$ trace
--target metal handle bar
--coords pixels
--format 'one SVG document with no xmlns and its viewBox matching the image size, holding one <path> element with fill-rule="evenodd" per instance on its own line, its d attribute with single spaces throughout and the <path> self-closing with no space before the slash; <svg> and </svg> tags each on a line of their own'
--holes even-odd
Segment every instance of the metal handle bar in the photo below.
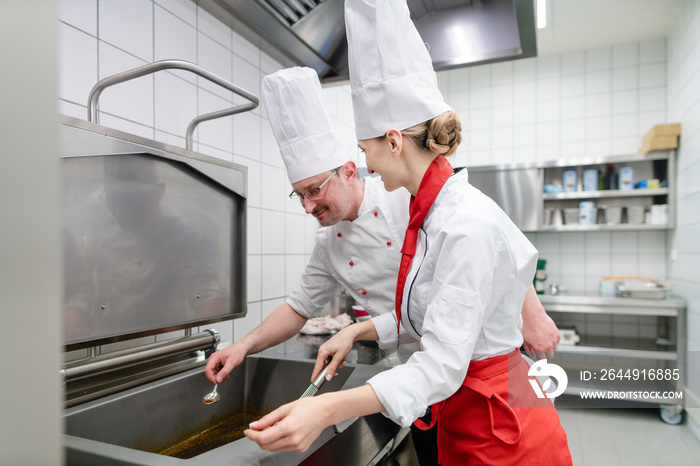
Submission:
<svg viewBox="0 0 700 466">
<path fill-rule="evenodd" d="M 154 62 L 102 79 L 95 84 L 90 92 L 88 100 L 88 110 L 87 117 L 89 122 L 93 122 L 98 123 L 97 105 L 99 97 L 103 90 L 110 86 L 160 71 L 168 69 L 178 69 L 192 72 L 250 101 L 249 103 L 226 109 L 201 115 L 192 120 L 186 131 L 186 148 L 192 151 L 192 139 L 194 131 L 197 125 L 202 122 L 251 110 L 257 107 L 259 103 L 258 97 L 251 93 L 193 63 L 182 60 L 169 59 Z"/>
</svg>

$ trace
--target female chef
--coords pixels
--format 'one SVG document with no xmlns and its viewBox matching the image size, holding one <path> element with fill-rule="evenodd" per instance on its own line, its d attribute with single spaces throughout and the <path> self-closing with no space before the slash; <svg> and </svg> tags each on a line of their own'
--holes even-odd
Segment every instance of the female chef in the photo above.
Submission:
<svg viewBox="0 0 700 466">
<path fill-rule="evenodd" d="M 328 373 L 335 374 L 356 340 L 378 340 L 382 348 L 397 347 L 399 333 L 405 333 L 420 342 L 421 351 L 414 353 L 406 363 L 374 376 L 365 386 L 296 401 L 283 406 L 250 425 L 246 435 L 268 451 L 306 450 L 325 427 L 352 417 L 382 412 L 403 427 L 415 422 L 425 428 L 438 423 L 438 456 L 442 466 L 472 464 L 571 465 L 565 433 L 549 398 L 538 398 L 528 379 L 528 366 L 517 349 L 523 343 L 518 327 L 518 315 L 535 271 L 537 252 L 520 231 L 492 201 L 468 183 L 466 172 L 455 173 L 445 157 L 453 154 L 461 140 L 459 118 L 442 99 L 427 50 L 410 19 L 405 0 L 345 0 L 345 18 L 349 45 L 350 77 L 358 146 L 365 152 L 368 169 L 380 175 L 388 191 L 404 187 L 412 194 L 409 225 L 406 231 L 397 286 L 395 315 L 390 313 L 344 329 L 320 348 L 314 376 L 328 356 L 333 357 Z M 429 422 L 415 421 L 428 412 Z"/>
</svg>

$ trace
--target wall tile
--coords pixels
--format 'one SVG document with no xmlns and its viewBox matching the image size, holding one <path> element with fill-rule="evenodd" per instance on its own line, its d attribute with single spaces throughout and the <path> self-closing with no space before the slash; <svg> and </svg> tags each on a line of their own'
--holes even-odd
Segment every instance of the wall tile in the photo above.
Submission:
<svg viewBox="0 0 700 466">
<path fill-rule="evenodd" d="M 537 100 L 552 100 L 560 98 L 560 79 L 557 77 L 547 77 L 545 78 L 540 78 L 537 82 Z"/>
<path fill-rule="evenodd" d="M 640 66 L 640 87 L 651 87 L 666 86 L 666 67 L 664 63 L 654 63 Z"/>
<path fill-rule="evenodd" d="M 285 294 L 290 295 L 299 284 L 301 277 L 305 269 L 306 263 L 305 257 L 302 255 L 288 255 L 285 258 Z"/>
<path fill-rule="evenodd" d="M 536 79 L 536 59 L 532 58 L 528 58 L 514 61 L 514 77 L 515 81 L 532 81 Z"/>
<path fill-rule="evenodd" d="M 247 213 L 246 223 L 247 229 L 247 250 L 248 254 L 262 254 L 262 214 L 260 208 L 247 206 Z"/>
<path fill-rule="evenodd" d="M 57 16 L 59 20 L 93 36 L 97 36 L 97 0 L 60 0 L 56 2 Z M 59 57 L 59 66 L 61 63 L 61 58 Z"/>
<path fill-rule="evenodd" d="M 638 43 L 630 43 L 628 44 L 622 44 L 613 46 L 613 67 L 618 68 L 623 67 L 636 66 L 638 63 Z"/>
<path fill-rule="evenodd" d="M 257 114 L 250 112 L 241 113 L 233 116 L 233 149 L 235 153 L 252 159 L 261 159 L 261 123 L 260 118 Z"/>
<path fill-rule="evenodd" d="M 627 67 L 623 68 L 617 68 L 612 71 L 612 90 L 615 91 L 636 89 L 638 85 L 638 75 L 639 71 L 637 67 Z"/>
<path fill-rule="evenodd" d="M 508 105 L 512 104 L 513 98 L 513 87 L 512 83 L 503 84 L 495 85 L 491 88 L 491 106 L 497 106 Z"/>
<path fill-rule="evenodd" d="M 230 28 L 217 19 L 204 9 L 199 7 L 197 11 L 197 22 L 198 30 L 212 40 L 229 50 L 231 49 L 231 36 L 232 32 Z"/>
<path fill-rule="evenodd" d="M 614 114 L 629 113 L 636 113 L 638 111 L 639 93 L 637 89 L 631 90 L 614 92 L 612 95 L 612 110 Z"/>
<path fill-rule="evenodd" d="M 493 85 L 510 84 L 513 82 L 514 76 L 514 68 L 513 61 L 506 61 L 502 62 L 495 63 L 491 65 L 491 82 Z"/>
<path fill-rule="evenodd" d="M 288 191 L 288 180 L 283 170 L 275 167 L 269 167 L 263 166 L 262 185 L 262 207 L 265 209 L 270 209 L 284 212 L 287 196 L 291 190 Z"/>
<path fill-rule="evenodd" d="M 284 234 L 285 240 L 285 253 L 289 255 L 290 254 L 303 255 L 305 251 L 304 246 L 305 224 L 304 214 L 300 214 L 286 213 L 284 218 L 285 220 L 285 230 Z"/>
<path fill-rule="evenodd" d="M 259 301 L 262 297 L 262 256 L 260 255 L 249 253 L 247 257 L 247 296 L 248 302 L 255 301 Z"/>
<path fill-rule="evenodd" d="M 263 209 L 261 212 L 261 245 L 263 254 L 285 254 L 285 216 L 284 212 L 278 212 Z"/>
<path fill-rule="evenodd" d="M 197 36 L 195 27 L 185 21 L 169 11 L 157 5 L 154 10 L 155 19 L 154 24 L 154 60 L 175 59 L 179 59 L 195 63 L 197 63 L 197 53 L 196 40 Z M 195 74 L 182 72 L 190 81 L 195 82 Z"/>
<path fill-rule="evenodd" d="M 586 73 L 586 90 L 587 94 L 608 93 L 611 89 L 611 72 L 608 68 L 604 70 L 600 70 L 590 71 Z"/>
<path fill-rule="evenodd" d="M 64 24 L 58 24 L 57 31 L 59 44 L 57 61 L 58 87 L 57 91 L 58 97 L 83 106 L 86 108 L 90 91 L 99 79 L 98 74 L 98 47 L 96 38 Z M 80 118 L 86 119 L 85 111 Z"/>
<path fill-rule="evenodd" d="M 114 46 L 147 62 L 153 62 L 153 10 L 154 6 L 152 0 L 100 0 L 98 4 L 99 39 Z M 125 25 L 128 25 L 128 33 L 125 33 Z"/>
<path fill-rule="evenodd" d="M 189 124 L 197 115 L 197 89 L 194 83 L 187 81 L 168 72 L 162 72 L 154 74 L 155 84 L 154 92 L 155 96 L 155 125 L 158 129 L 184 138 Z"/>
<path fill-rule="evenodd" d="M 487 66 L 474 67 L 470 69 L 470 88 L 472 90 L 484 87 L 488 87 L 490 85 L 491 73 L 491 68 L 488 64 Z"/>
<path fill-rule="evenodd" d="M 586 51 L 586 69 L 588 72 L 608 69 L 611 68 L 611 47 L 601 47 L 594 49 L 590 49 Z"/>
<path fill-rule="evenodd" d="M 235 55 L 232 56 L 232 69 L 233 83 L 247 91 L 259 97 L 261 96 L 261 87 L 262 75 L 258 67 Z M 240 96 L 234 96 L 234 102 L 238 104 L 248 102 Z M 254 112 L 260 114 L 260 107 L 257 107 Z"/>
<path fill-rule="evenodd" d="M 232 116 L 205 121 L 199 124 L 196 131 L 197 135 L 196 139 L 201 144 L 205 144 L 229 152 L 233 152 L 233 129 Z M 201 88 L 198 91 L 198 111 L 200 115 L 229 108 L 231 107 L 230 101 Z"/>
<path fill-rule="evenodd" d="M 576 73 L 562 76 L 561 95 L 563 98 L 577 96 L 581 96 L 585 94 L 585 75 L 582 73 Z"/>
<path fill-rule="evenodd" d="M 232 44 L 232 51 L 238 56 L 247 61 L 256 67 L 260 67 L 261 58 L 261 54 L 260 50 L 240 35 L 233 30 L 231 34 Z"/>
<path fill-rule="evenodd" d="M 243 318 L 235 319 L 233 325 L 233 335 L 235 342 L 241 339 L 256 328 L 261 322 L 261 302 L 256 302 L 254 303 L 249 300 L 247 307 L 247 315 Z"/>
<path fill-rule="evenodd" d="M 469 78 L 470 68 L 459 68 L 447 72 L 449 77 L 449 92 L 456 92 L 466 90 L 470 88 Z"/>
<path fill-rule="evenodd" d="M 153 127 L 153 114 L 154 92 L 153 88 L 154 76 L 145 76 L 113 86 L 104 91 L 100 97 L 99 104 L 100 112 L 108 113 L 114 116 L 125 119 L 147 126 Z M 144 65 L 143 61 L 124 51 L 102 42 L 99 48 L 99 63 L 100 79 L 107 77 Z"/>
<path fill-rule="evenodd" d="M 284 255 L 280 254 L 278 255 L 262 255 L 262 299 L 266 300 L 285 297 L 285 276 Z"/>
<path fill-rule="evenodd" d="M 232 74 L 231 69 L 232 57 L 230 51 L 225 47 L 208 36 L 200 32 L 197 36 L 197 47 L 198 65 L 210 72 L 228 81 L 232 81 Z M 230 101 L 232 96 L 230 91 L 204 78 L 198 77 L 198 83 L 201 88 Z"/>
<path fill-rule="evenodd" d="M 562 74 L 583 73 L 585 69 L 586 57 L 585 51 L 573 51 L 562 54 L 561 66 Z"/>
<path fill-rule="evenodd" d="M 640 89 L 639 96 L 640 101 L 639 106 L 639 111 L 657 111 L 665 109 L 666 105 L 666 93 L 663 87 Z"/>
<path fill-rule="evenodd" d="M 574 120 L 563 121 L 561 124 L 561 141 L 566 142 L 583 141 L 585 137 L 585 122 L 581 119 Z M 569 158 L 570 157 L 567 153 L 566 157 Z"/>
<path fill-rule="evenodd" d="M 639 134 L 638 123 L 638 119 L 636 113 L 629 113 L 631 114 L 614 115 L 612 119 L 612 137 L 629 137 L 633 136 L 635 137 Z"/>
<path fill-rule="evenodd" d="M 536 98 L 536 85 L 535 81 L 521 81 L 514 84 L 514 103 L 518 104 L 521 103 L 527 103 L 534 102 Z"/>
<path fill-rule="evenodd" d="M 637 255 L 632 253 L 620 253 L 616 252 L 612 254 L 612 262 L 611 260 L 612 268 L 611 275 L 620 276 L 639 276 L 638 260 Z"/>
<path fill-rule="evenodd" d="M 156 5 L 158 5 L 192 26 L 197 27 L 197 7 L 195 3 L 190 0 L 154 0 Z"/>
<path fill-rule="evenodd" d="M 656 39 L 640 42 L 639 59 L 640 64 L 662 62 L 666 60 L 666 42 L 664 38 Z"/>
</svg>

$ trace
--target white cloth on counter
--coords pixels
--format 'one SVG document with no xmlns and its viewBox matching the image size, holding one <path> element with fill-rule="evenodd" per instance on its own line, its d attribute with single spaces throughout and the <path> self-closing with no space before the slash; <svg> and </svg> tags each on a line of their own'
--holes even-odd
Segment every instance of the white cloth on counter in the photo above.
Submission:
<svg viewBox="0 0 700 466">
<path fill-rule="evenodd" d="M 299 333 L 310 335 L 323 335 L 334 334 L 353 323 L 352 319 L 348 314 L 344 313 L 334 317 L 326 316 L 313 318 L 308 320 L 302 328 Z"/>
<path fill-rule="evenodd" d="M 379 177 L 366 177 L 363 200 L 358 213 L 358 218 L 353 221 L 344 220 L 335 225 L 318 228 L 314 250 L 301 279 L 300 285 L 289 295 L 286 301 L 298 314 L 311 318 L 318 315 L 326 304 L 340 293 L 342 287 L 362 306 L 372 315 L 391 313 L 394 308 L 394 298 L 404 232 L 408 222 L 409 193 L 404 188 L 390 193 L 386 191 Z"/>
<path fill-rule="evenodd" d="M 420 342 L 421 351 L 415 352 L 406 363 L 375 376 L 368 381 L 387 411 L 383 413 L 404 427 L 425 413 L 427 406 L 450 397 L 461 385 L 466 375 L 470 360 L 479 360 L 509 353 L 522 345 L 522 336 L 517 328 L 525 295 L 531 285 L 536 267 L 537 251 L 522 233 L 493 201 L 468 183 L 466 173 L 460 172 L 450 178 L 436 199 L 418 235 L 416 254 L 406 281 L 402 305 L 402 333 Z M 379 335 L 380 348 L 393 348 L 397 341 L 397 327 L 394 313 L 372 318 Z"/>
<path fill-rule="evenodd" d="M 288 177 L 292 184 L 343 165 L 350 157 L 333 128 L 323 102 L 322 90 L 317 73 L 311 68 L 292 67 L 278 71 L 263 78 L 262 85 L 262 101 L 267 111 L 271 127 L 279 146 L 281 155 L 286 166 Z"/>
</svg>

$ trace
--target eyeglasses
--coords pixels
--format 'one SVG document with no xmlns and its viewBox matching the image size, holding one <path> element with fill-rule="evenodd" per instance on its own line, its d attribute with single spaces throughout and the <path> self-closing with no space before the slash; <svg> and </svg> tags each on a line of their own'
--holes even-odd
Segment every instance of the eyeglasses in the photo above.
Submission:
<svg viewBox="0 0 700 466">
<path fill-rule="evenodd" d="M 315 188 L 309 190 L 303 193 L 298 193 L 294 191 L 289 194 L 290 199 L 295 200 L 293 199 L 299 198 L 300 203 L 304 204 L 304 199 L 315 200 L 320 199 L 321 190 L 331 179 L 335 175 L 339 172 L 340 167 L 339 167 L 332 170 L 332 172 L 326 180 L 322 184 Z"/>
</svg>

